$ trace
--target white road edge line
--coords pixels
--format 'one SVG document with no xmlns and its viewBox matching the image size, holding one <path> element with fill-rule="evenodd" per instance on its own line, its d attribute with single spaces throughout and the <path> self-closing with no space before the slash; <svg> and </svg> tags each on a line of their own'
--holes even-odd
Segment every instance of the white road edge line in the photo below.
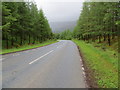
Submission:
<svg viewBox="0 0 120 90">
<path fill-rule="evenodd" d="M 37 61 L 47 55 L 54 51 L 55 50 L 52 50 L 47 53 L 36 59 L 29 63 L 30 64 L 31 64 Z"/>
</svg>

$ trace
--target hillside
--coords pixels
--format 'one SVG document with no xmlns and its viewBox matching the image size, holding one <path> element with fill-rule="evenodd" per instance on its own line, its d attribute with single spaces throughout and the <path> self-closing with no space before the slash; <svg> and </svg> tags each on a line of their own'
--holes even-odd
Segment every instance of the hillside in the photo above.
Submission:
<svg viewBox="0 0 120 90">
<path fill-rule="evenodd" d="M 51 27 L 53 32 L 58 32 L 56 33 L 60 32 L 65 31 L 63 30 L 70 29 L 72 31 L 75 25 L 76 25 L 76 21 L 66 21 L 64 22 L 50 22 L 50 27 Z"/>
</svg>

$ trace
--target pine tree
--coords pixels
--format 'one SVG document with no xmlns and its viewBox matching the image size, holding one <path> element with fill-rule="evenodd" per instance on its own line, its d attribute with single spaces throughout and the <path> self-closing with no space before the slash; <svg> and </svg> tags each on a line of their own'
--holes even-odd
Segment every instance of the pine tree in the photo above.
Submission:
<svg viewBox="0 0 120 90">
<path fill-rule="evenodd" d="M 3 48 L 5 48 L 4 46 L 6 46 L 6 48 L 10 48 L 15 47 L 21 46 L 25 44 L 33 44 L 46 41 L 46 40 L 51 39 L 52 39 L 53 35 L 53 34 L 50 27 L 47 19 L 44 15 L 43 11 L 42 10 L 38 10 L 36 4 L 33 2 L 4 2 L 2 5 L 2 23 L 2 27 L 3 39 L 2 37 L 3 42 Z"/>
</svg>

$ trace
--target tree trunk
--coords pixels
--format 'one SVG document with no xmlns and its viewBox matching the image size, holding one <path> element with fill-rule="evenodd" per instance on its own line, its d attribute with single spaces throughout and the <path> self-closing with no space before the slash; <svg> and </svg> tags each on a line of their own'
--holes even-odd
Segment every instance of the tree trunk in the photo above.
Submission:
<svg viewBox="0 0 120 90">
<path fill-rule="evenodd" d="M 111 45 L 110 36 L 108 33 L 108 41 L 109 47 Z"/>
<path fill-rule="evenodd" d="M 15 39 L 17 43 L 17 35 L 15 38 Z"/>
<path fill-rule="evenodd" d="M 11 46 L 13 47 L 14 46 L 13 35 L 13 31 L 11 29 L 11 38 L 12 36 L 11 41 Z"/>
<path fill-rule="evenodd" d="M 92 41 L 95 42 L 95 35 L 92 35 Z"/>
<path fill-rule="evenodd" d="M 85 36 L 83 36 L 83 40 L 85 41 Z"/>
<path fill-rule="evenodd" d="M 88 33 L 87 38 L 88 44 L 89 42 L 89 37 L 90 39 L 89 35 Z"/>
<path fill-rule="evenodd" d="M 112 37 L 113 40 L 115 38 L 115 34 L 113 32 Z"/>
<path fill-rule="evenodd" d="M 99 37 L 99 43 L 101 43 L 101 35 L 97 36 Z"/>
<path fill-rule="evenodd" d="M 41 42 L 40 37 L 39 38 L 39 42 Z"/>
<path fill-rule="evenodd" d="M 104 41 L 106 41 L 106 35 L 104 33 Z"/>
<path fill-rule="evenodd" d="M 31 44 L 35 44 L 35 37 L 33 37 L 33 43 Z"/>
<path fill-rule="evenodd" d="M 29 45 L 30 43 L 30 33 L 29 35 Z"/>
<path fill-rule="evenodd" d="M 12 36 L 11 45 L 13 48 L 14 44 L 13 38 Z"/>
<path fill-rule="evenodd" d="M 81 38 L 83 40 L 84 39 L 83 36 L 83 34 Z"/>
<path fill-rule="evenodd" d="M 37 37 L 37 41 L 39 42 L 39 37 Z"/>
<path fill-rule="evenodd" d="M 80 35 L 78 35 L 78 40 L 80 40 Z"/>
<path fill-rule="evenodd" d="M 6 47 L 8 50 L 8 36 L 6 36 Z"/>
<path fill-rule="evenodd" d="M 22 47 L 23 41 L 23 36 L 21 34 L 20 38 L 21 38 L 20 44 Z"/>
</svg>

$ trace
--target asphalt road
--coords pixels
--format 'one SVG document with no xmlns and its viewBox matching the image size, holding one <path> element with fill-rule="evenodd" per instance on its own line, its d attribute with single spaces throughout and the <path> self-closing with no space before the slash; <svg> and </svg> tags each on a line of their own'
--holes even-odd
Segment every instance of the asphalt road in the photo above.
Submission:
<svg viewBox="0 0 120 90">
<path fill-rule="evenodd" d="M 86 87 L 83 70 L 82 71 L 82 66 L 80 60 L 79 52 L 76 45 L 71 41 L 67 40 L 62 40 L 62 41 L 46 46 L 35 49 L 14 53 L 3 55 L 2 58 L 3 58 L 1 62 L 2 62 L 2 87 L 5 88 L 84 88 Z"/>
</svg>

